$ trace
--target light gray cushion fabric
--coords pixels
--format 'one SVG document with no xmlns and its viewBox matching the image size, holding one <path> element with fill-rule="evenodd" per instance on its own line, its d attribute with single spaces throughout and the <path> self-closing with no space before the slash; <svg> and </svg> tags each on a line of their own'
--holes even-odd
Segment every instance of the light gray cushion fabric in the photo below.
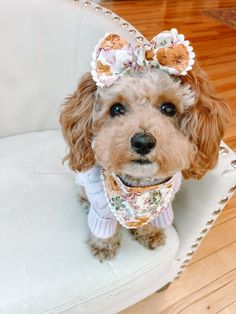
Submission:
<svg viewBox="0 0 236 314">
<path fill-rule="evenodd" d="M 108 32 L 117 32 L 126 38 L 131 42 L 135 43 L 135 38 L 141 34 L 137 31 L 134 35 L 130 34 L 128 29 L 121 26 L 125 21 L 120 18 L 119 22 L 112 21 L 116 14 L 104 15 L 105 9 L 96 12 L 96 4 L 84 6 L 83 1 L 63 0 L 0 0 L 0 41 L 1 45 L 0 54 L 0 137 L 26 132 L 59 128 L 58 113 L 65 97 L 74 92 L 79 79 L 85 72 L 90 71 L 91 54 L 98 40 Z"/>
<path fill-rule="evenodd" d="M 91 254 L 86 243 L 88 232 L 86 220 L 86 213 L 80 207 L 77 197 L 77 187 L 74 181 L 74 174 L 66 166 L 62 166 L 61 161 L 65 153 L 65 144 L 59 131 L 43 131 L 7 137 L 0 140 L 0 284 L 0 313 L 9 314 L 56 312 L 63 309 L 67 309 L 69 313 L 111 313 L 111 306 L 123 302 L 124 307 L 126 297 L 130 301 L 134 296 L 145 291 L 142 297 L 149 295 L 148 287 L 154 284 L 157 288 L 163 285 L 163 277 L 168 281 L 168 273 L 173 265 L 178 246 L 178 235 L 172 226 L 167 229 L 167 242 L 165 246 L 152 251 L 145 248 L 131 238 L 130 234 L 124 230 L 122 244 L 117 256 L 114 260 L 101 263 Z"/>
</svg>

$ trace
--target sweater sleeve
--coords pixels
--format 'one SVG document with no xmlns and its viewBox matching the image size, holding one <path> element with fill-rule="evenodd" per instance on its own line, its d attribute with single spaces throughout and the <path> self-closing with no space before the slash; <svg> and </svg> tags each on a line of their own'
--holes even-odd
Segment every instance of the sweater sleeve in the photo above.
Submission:
<svg viewBox="0 0 236 314">
<path fill-rule="evenodd" d="M 88 217 L 88 225 L 91 232 L 98 238 L 103 238 L 103 239 L 112 237 L 116 230 L 117 225 L 117 221 L 115 217 L 112 213 L 109 207 L 108 203 L 106 199 L 101 177 L 101 167 L 97 166 L 87 171 L 82 173 L 77 173 L 76 179 L 76 183 L 83 186 L 85 188 L 86 194 L 90 203 L 90 207 Z"/>
<path fill-rule="evenodd" d="M 172 204 L 170 203 L 168 207 L 162 213 L 155 217 L 155 218 L 151 223 L 157 227 L 160 228 L 164 228 L 172 224 L 173 220 L 173 213 Z"/>
</svg>

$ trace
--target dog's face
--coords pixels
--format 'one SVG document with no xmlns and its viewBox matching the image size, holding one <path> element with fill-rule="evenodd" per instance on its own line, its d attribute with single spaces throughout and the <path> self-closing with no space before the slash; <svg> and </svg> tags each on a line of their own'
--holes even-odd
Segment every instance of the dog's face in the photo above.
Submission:
<svg viewBox="0 0 236 314">
<path fill-rule="evenodd" d="M 194 156 L 197 151 L 196 145 L 190 142 L 188 138 L 183 134 L 180 128 L 181 115 L 194 104 L 195 95 L 188 84 L 183 85 L 180 81 L 172 78 L 165 72 L 158 70 L 149 71 L 143 72 L 136 72 L 124 76 L 108 88 L 98 88 L 93 113 L 93 146 L 95 157 L 98 163 L 108 170 L 120 174 L 127 174 L 137 178 L 158 176 L 160 178 L 165 178 L 170 176 L 177 172 L 188 168 L 193 160 Z"/>
<path fill-rule="evenodd" d="M 105 168 L 118 174 L 127 174 L 137 178 L 144 177 L 153 177 L 166 178 L 178 171 L 182 171 L 185 177 L 201 178 L 208 170 L 213 168 L 217 161 L 220 141 L 224 133 L 225 128 L 229 121 L 229 110 L 223 101 L 216 96 L 207 77 L 196 64 L 187 77 L 175 78 L 160 70 L 147 70 L 139 73 L 135 72 L 124 75 L 110 87 L 97 88 L 90 74 L 85 75 L 82 79 L 75 94 L 68 99 L 62 111 L 60 119 L 65 139 L 69 145 L 69 154 L 64 158 L 69 160 L 69 165 L 73 170 L 84 171 L 98 163 Z"/>
</svg>

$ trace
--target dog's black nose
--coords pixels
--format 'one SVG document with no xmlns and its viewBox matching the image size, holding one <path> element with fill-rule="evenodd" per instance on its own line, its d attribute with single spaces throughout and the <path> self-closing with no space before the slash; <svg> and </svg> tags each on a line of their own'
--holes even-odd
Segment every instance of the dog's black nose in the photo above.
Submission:
<svg viewBox="0 0 236 314">
<path fill-rule="evenodd" d="M 135 152 L 139 154 L 144 155 L 148 154 L 155 146 L 156 145 L 156 141 L 154 137 L 150 134 L 140 133 L 136 133 L 131 139 L 131 145 Z"/>
</svg>

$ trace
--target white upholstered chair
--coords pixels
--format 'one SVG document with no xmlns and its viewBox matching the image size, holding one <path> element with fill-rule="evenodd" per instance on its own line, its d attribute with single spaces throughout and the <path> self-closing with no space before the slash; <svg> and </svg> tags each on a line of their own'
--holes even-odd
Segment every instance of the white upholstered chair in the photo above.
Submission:
<svg viewBox="0 0 236 314">
<path fill-rule="evenodd" d="M 57 0 L 0 0 L 0 174 L 0 314 L 77 313 L 86 314 L 101 313 L 106 314 L 115 313 L 146 297 L 170 282 L 181 273 L 199 244 L 236 188 L 236 154 L 223 143 L 217 168 L 200 181 L 185 181 L 174 203 L 175 220 L 173 225 L 167 229 L 167 244 L 151 252 L 133 240 L 124 229 L 122 245 L 115 259 L 100 264 L 90 253 L 86 241 L 88 233 L 86 214 L 80 208 L 77 198 L 77 188 L 74 182 L 74 173 L 61 163 L 66 150 L 58 122 L 58 113 L 65 97 L 74 90 L 81 75 L 90 68 L 91 52 L 97 40 L 107 32 L 118 32 L 133 42 L 138 41 L 145 41 L 141 34 L 126 21 L 96 4 L 87 1 Z"/>
</svg>

